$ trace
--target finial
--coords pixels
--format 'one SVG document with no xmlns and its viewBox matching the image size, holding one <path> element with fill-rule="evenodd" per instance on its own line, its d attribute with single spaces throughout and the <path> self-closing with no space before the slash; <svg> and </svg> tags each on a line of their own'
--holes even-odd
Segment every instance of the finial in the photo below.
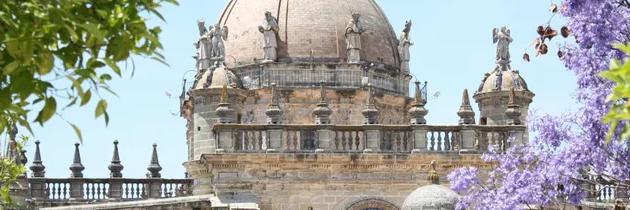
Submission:
<svg viewBox="0 0 630 210">
<path fill-rule="evenodd" d="M 40 151 L 40 142 L 38 139 L 36 142 L 35 140 L 36 148 L 33 163 L 30 167 L 30 168 L 32 172 L 32 177 L 36 177 L 41 178 L 45 176 L 45 167 L 42 163 Z"/>
<path fill-rule="evenodd" d="M 272 82 L 271 87 L 271 105 L 270 103 L 265 113 L 267 116 L 267 124 L 281 124 L 281 120 L 282 118 L 283 112 L 280 108 L 277 97 L 276 90 L 276 84 Z"/>
<path fill-rule="evenodd" d="M 371 83 L 368 83 L 368 91 L 367 102 L 368 106 L 370 105 L 374 105 L 374 101 L 373 96 L 374 92 L 373 87 Z"/>
<path fill-rule="evenodd" d="M 77 141 L 77 143 L 75 143 L 75 147 L 74 158 L 73 162 L 69 168 L 72 172 L 71 177 L 74 178 L 79 178 L 83 177 L 82 171 L 86 168 L 82 165 L 81 160 L 79 146 L 80 145 Z"/>
<path fill-rule="evenodd" d="M 224 103 L 222 104 L 228 103 L 228 95 L 227 84 L 224 84 L 221 90 L 220 97 L 220 103 Z"/>
<path fill-rule="evenodd" d="M 420 83 L 417 79 L 414 83 L 415 83 L 415 103 L 421 105 L 425 105 L 424 99 L 422 97 L 422 91 L 420 87 Z"/>
<path fill-rule="evenodd" d="M 430 164 L 430 168 L 431 167 L 428 173 L 428 175 L 427 177 L 430 182 L 435 185 L 439 185 L 440 184 L 439 175 L 436 170 L 437 166 L 435 165 L 437 165 L 435 160 L 432 160 Z"/>
<path fill-rule="evenodd" d="M 317 105 L 317 107 L 313 110 L 313 114 L 315 117 L 315 124 L 319 124 L 321 125 L 326 124 L 330 124 L 331 122 L 330 116 L 332 115 L 332 110 L 330 109 L 326 99 L 326 94 L 325 83 L 324 81 L 320 81 L 320 101 Z"/>
<path fill-rule="evenodd" d="M 121 163 L 119 155 L 118 146 L 119 142 L 120 141 L 116 140 L 113 142 L 114 146 L 114 150 L 112 160 L 108 168 L 110 171 L 110 177 L 113 178 L 122 178 L 122 174 L 121 172 L 124 168 L 124 167 Z"/>
<path fill-rule="evenodd" d="M 467 89 L 464 89 L 462 97 L 462 102 L 459 110 L 456 114 L 460 117 L 459 124 L 462 125 L 470 125 L 475 124 L 475 120 L 474 118 L 475 114 L 470 104 L 469 96 L 468 91 Z"/>
<path fill-rule="evenodd" d="M 368 84 L 368 89 L 366 106 L 365 107 L 362 111 L 362 115 L 364 116 L 364 124 L 372 125 L 374 124 L 378 124 L 378 121 L 379 111 L 376 106 L 374 102 L 373 94 L 374 94 L 373 88 L 371 84 Z"/>
<path fill-rule="evenodd" d="M 510 90 L 508 105 L 515 105 L 515 90 L 513 86 Z"/>
<path fill-rule="evenodd" d="M 276 85 L 277 87 L 276 83 L 272 83 L 271 86 L 271 104 L 269 105 L 277 105 L 279 104 L 277 98 L 276 89 Z"/>
<path fill-rule="evenodd" d="M 322 81 L 320 81 L 320 103 L 326 103 L 326 96 L 325 83 L 322 79 Z"/>
<path fill-rule="evenodd" d="M 147 168 L 147 169 L 150 173 L 151 178 L 160 178 L 161 176 L 160 172 L 162 169 L 162 168 L 159 163 L 157 152 L 157 144 L 153 143 L 153 148 L 151 160 L 149 165 Z"/>
<path fill-rule="evenodd" d="M 413 103 L 412 102 L 412 106 L 408 111 L 408 112 L 410 116 L 410 124 L 415 125 L 419 125 L 426 124 L 426 120 L 425 117 L 428 113 L 428 110 L 424 107 L 425 103 L 422 97 L 422 91 L 420 88 L 420 82 L 416 80 L 414 83 L 415 83 L 415 99 Z"/>
<path fill-rule="evenodd" d="M 20 165 L 24 165 L 23 166 L 27 164 L 28 162 L 28 160 L 25 153 L 28 151 L 24 150 L 21 150 L 20 153 L 19 161 Z"/>
</svg>

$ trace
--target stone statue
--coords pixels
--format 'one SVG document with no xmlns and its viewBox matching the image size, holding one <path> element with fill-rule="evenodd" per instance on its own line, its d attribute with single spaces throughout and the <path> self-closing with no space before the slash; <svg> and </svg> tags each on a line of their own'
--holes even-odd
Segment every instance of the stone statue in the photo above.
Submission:
<svg viewBox="0 0 630 210">
<path fill-rule="evenodd" d="M 267 11 L 265 14 L 265 20 L 262 25 L 258 27 L 259 31 L 263 34 L 263 52 L 264 50 L 263 59 L 263 63 L 270 62 L 275 62 L 277 58 L 277 53 L 278 43 L 277 34 L 279 30 L 277 19 L 273 17 L 271 12 Z"/>
<path fill-rule="evenodd" d="M 504 26 L 499 29 L 500 28 L 494 28 L 493 31 L 493 43 L 497 43 L 497 56 L 496 54 L 497 63 L 509 63 L 510 59 L 509 46 L 510 44 L 513 40 L 511 36 L 510 35 L 510 30 L 505 26 Z"/>
<path fill-rule="evenodd" d="M 227 26 L 219 27 L 221 26 L 217 23 L 214 27 L 210 29 L 209 34 L 210 39 L 212 44 L 212 51 L 211 55 L 213 59 L 217 60 L 221 60 L 224 58 L 225 54 L 224 40 L 227 40 L 228 36 L 228 30 Z"/>
<path fill-rule="evenodd" d="M 211 61 L 210 61 L 212 50 L 212 44 L 208 32 L 205 27 L 205 22 L 202 18 L 200 21 L 199 19 L 197 24 L 198 24 L 200 36 L 199 39 L 195 45 L 196 49 L 198 50 L 197 53 L 197 62 L 196 67 L 198 71 L 202 70 L 203 69 L 208 69 L 210 66 Z"/>
<path fill-rule="evenodd" d="M 410 48 L 413 44 L 410 40 L 409 36 L 412 24 L 411 20 L 407 20 L 405 24 L 405 26 L 401 35 L 400 41 L 398 49 L 400 57 L 401 63 L 401 70 L 403 74 L 408 75 L 410 74 L 410 69 L 409 65 L 410 59 Z"/>
<path fill-rule="evenodd" d="M 347 51 L 348 63 L 359 63 L 360 61 L 361 39 L 361 35 L 364 31 L 359 19 L 360 19 L 360 14 L 354 13 L 351 20 L 347 26 L 345 30 L 345 34 L 347 45 Z"/>
</svg>

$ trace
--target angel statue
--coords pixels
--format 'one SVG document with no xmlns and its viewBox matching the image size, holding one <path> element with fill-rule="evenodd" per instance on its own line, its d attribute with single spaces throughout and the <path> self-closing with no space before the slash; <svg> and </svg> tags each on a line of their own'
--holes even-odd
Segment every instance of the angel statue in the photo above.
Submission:
<svg viewBox="0 0 630 210">
<path fill-rule="evenodd" d="M 205 21 L 202 19 L 197 22 L 199 30 L 200 36 L 198 41 L 194 44 L 197 50 L 197 57 L 196 55 L 197 63 L 197 70 L 208 69 L 210 66 L 210 61 L 212 50 L 212 45 L 211 41 L 209 37 L 208 31 L 205 27 Z"/>
<path fill-rule="evenodd" d="M 511 36 L 510 35 L 510 30 L 505 26 L 504 26 L 499 29 L 500 28 L 494 28 L 493 31 L 493 43 L 497 44 L 497 53 L 496 58 L 498 63 L 509 63 L 510 59 L 509 46 L 510 44 L 513 40 Z"/>
<path fill-rule="evenodd" d="M 410 40 L 409 36 L 412 24 L 411 20 L 407 20 L 404 27 L 403 31 L 401 35 L 399 46 L 398 48 L 401 62 L 401 69 L 404 74 L 408 75 L 410 72 L 409 61 L 410 63 L 410 48 L 413 44 Z"/>
<path fill-rule="evenodd" d="M 210 40 L 211 38 L 212 48 L 211 55 L 213 59 L 218 60 L 219 60 L 223 59 L 225 55 L 225 51 L 224 40 L 227 40 L 228 36 L 228 30 L 227 26 L 220 27 L 220 26 L 217 22 L 213 28 L 210 28 L 209 34 Z"/>
<path fill-rule="evenodd" d="M 276 18 L 272 16 L 271 12 L 267 11 L 265 14 L 265 19 L 262 25 L 258 26 L 259 31 L 263 34 L 263 62 L 272 62 L 276 61 L 277 57 L 277 51 L 278 45 L 277 34 L 279 30 L 278 22 Z"/>
<path fill-rule="evenodd" d="M 352 14 L 352 18 L 348 24 L 345 30 L 345 34 L 347 45 L 347 51 L 348 63 L 359 63 L 360 61 L 361 39 L 361 35 L 364 31 L 359 19 L 360 19 L 360 14 L 356 13 Z"/>
</svg>

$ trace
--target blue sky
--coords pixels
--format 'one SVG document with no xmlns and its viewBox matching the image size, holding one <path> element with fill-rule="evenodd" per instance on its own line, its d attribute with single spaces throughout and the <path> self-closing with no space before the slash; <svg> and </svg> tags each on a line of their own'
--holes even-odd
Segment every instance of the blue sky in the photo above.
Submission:
<svg viewBox="0 0 630 210">
<path fill-rule="evenodd" d="M 577 108 L 572 97 L 575 86 L 575 76 L 567 71 L 555 55 L 555 49 L 547 56 L 535 58 L 528 64 L 520 57 L 536 35 L 535 30 L 538 25 L 546 23 L 550 16 L 548 9 L 550 1 L 458 0 L 378 0 L 397 32 L 401 32 L 405 19 L 411 19 L 414 24 L 411 34 L 412 41 L 416 44 L 412 47 L 412 71 L 420 80 L 429 82 L 429 95 L 440 92 L 439 98 L 430 97 L 427 107 L 430 111 L 427 117 L 429 124 L 456 124 L 458 119 L 456 112 L 459 106 L 462 91 L 465 87 L 474 92 L 484 74 L 493 68 L 495 47 L 492 43 L 491 29 L 505 24 L 511 28 L 514 40 L 511 49 L 513 59 L 512 67 L 518 69 L 536 96 L 531 107 L 543 113 L 559 114 Z M 102 119 L 93 119 L 94 102 L 86 108 L 70 108 L 61 113 L 65 119 L 80 126 L 83 132 L 82 158 L 86 177 L 109 177 L 107 166 L 111 159 L 113 147 L 112 140 L 119 139 L 122 164 L 126 167 L 122 172 L 125 177 L 144 177 L 151 153 L 151 145 L 157 142 L 163 177 L 180 178 L 184 175 L 183 163 L 186 158 L 185 121 L 178 116 L 182 77 L 192 77 L 193 73 L 184 74 L 193 69 L 195 63 L 192 57 L 195 52 L 193 45 L 198 35 L 196 20 L 203 17 L 207 22 L 215 21 L 224 5 L 223 1 L 211 0 L 201 1 L 181 0 L 180 6 L 166 6 L 162 11 L 168 23 L 160 23 L 156 17 L 151 18 L 151 23 L 163 25 L 162 41 L 165 47 L 164 53 L 170 66 L 165 66 L 149 59 L 135 58 L 136 71 L 133 77 L 128 74 L 110 84 L 119 96 L 103 95 L 109 102 L 110 124 L 106 127 Z M 68 168 L 72 161 L 73 145 L 77 138 L 69 125 L 57 116 L 43 127 L 36 126 L 34 139 L 42 141 L 42 154 L 48 177 L 68 177 L 70 173 Z M 29 166 L 33 156 L 34 144 L 32 140 L 28 145 Z M 554 25 L 562 25 L 562 20 L 555 18 Z M 551 49 L 558 48 L 555 43 Z"/>
</svg>

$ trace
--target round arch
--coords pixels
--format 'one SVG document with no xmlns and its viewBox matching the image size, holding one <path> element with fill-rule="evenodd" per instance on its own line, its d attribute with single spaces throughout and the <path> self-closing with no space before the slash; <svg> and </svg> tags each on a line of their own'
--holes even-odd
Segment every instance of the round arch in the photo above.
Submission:
<svg viewBox="0 0 630 210">
<path fill-rule="evenodd" d="M 349 205 L 350 206 L 345 209 L 348 210 L 400 210 L 396 205 L 388 201 L 382 199 L 376 198 L 366 198 L 368 199 L 363 199 L 355 202 Z"/>
</svg>

